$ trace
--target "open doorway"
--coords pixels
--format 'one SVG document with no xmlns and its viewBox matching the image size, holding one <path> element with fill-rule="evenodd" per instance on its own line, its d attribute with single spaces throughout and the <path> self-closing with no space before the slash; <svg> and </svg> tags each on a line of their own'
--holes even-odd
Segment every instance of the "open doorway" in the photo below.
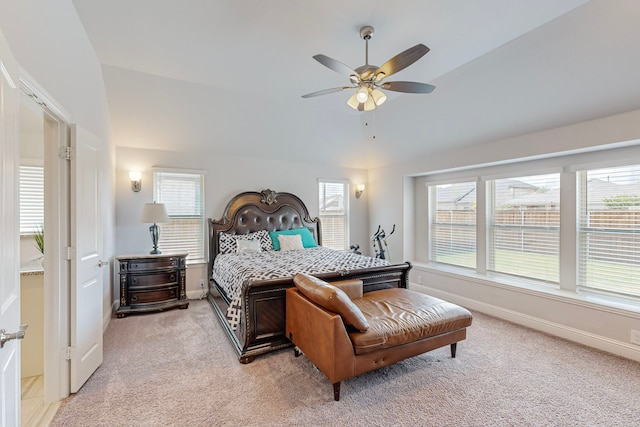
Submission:
<svg viewBox="0 0 640 427">
<path fill-rule="evenodd" d="M 44 211 L 44 120 L 42 107 L 22 92 L 20 102 L 20 156 L 19 179 L 20 211 L 20 323 L 29 325 L 28 333 L 22 343 L 21 354 L 21 373 L 23 420 L 23 425 L 36 425 L 35 421 L 42 421 L 49 411 L 44 398 L 44 362 L 45 358 L 44 341 L 45 309 L 44 274 Z"/>
<path fill-rule="evenodd" d="M 69 340 L 69 263 L 65 261 L 64 248 L 69 246 L 69 163 L 64 158 L 64 147 L 68 146 L 69 128 L 64 117 L 45 97 L 21 80 L 20 111 L 20 265 L 21 322 L 30 325 L 23 341 L 21 355 L 22 425 L 46 425 L 55 414 L 60 400 L 69 394 L 69 373 L 68 362 L 60 349 L 68 346 Z M 39 244 L 39 237 L 43 238 L 44 245 Z"/>
</svg>

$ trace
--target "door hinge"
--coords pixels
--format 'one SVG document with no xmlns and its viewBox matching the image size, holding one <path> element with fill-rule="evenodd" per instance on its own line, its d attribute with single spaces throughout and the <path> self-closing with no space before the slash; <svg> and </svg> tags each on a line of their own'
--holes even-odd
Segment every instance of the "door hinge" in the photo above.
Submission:
<svg viewBox="0 0 640 427">
<path fill-rule="evenodd" d="M 64 356 L 65 360 L 71 360 L 72 358 L 72 347 L 68 346 L 70 347 L 66 347 L 65 351 L 65 355 Z"/>
<path fill-rule="evenodd" d="M 74 248 L 69 246 L 65 248 L 65 258 L 66 260 L 70 260 L 74 259 Z"/>
<path fill-rule="evenodd" d="M 59 157 L 64 160 L 71 160 L 73 157 L 73 150 L 71 146 L 65 146 L 60 148 L 59 153 Z"/>
</svg>

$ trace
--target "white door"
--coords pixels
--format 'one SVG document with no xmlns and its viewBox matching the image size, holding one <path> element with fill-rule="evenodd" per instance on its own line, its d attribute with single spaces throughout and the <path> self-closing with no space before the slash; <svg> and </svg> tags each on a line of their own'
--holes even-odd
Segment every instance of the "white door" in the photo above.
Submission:
<svg viewBox="0 0 640 427">
<path fill-rule="evenodd" d="M 20 317 L 19 247 L 19 200 L 17 179 L 19 167 L 18 117 L 19 93 L 17 88 L 18 78 L 17 67 L 4 37 L 0 31 L 0 329 L 4 329 L 8 333 L 18 332 Z M 14 339 L 5 343 L 0 350 L 0 427 L 20 426 L 20 341 Z"/>
<path fill-rule="evenodd" d="M 102 327 L 103 311 L 103 279 L 101 255 L 103 251 L 100 200 L 101 140 L 79 126 L 71 126 L 71 145 L 72 149 L 71 170 L 71 239 L 75 254 L 72 259 L 71 310 L 71 392 L 76 393 L 103 361 L 103 331 Z"/>
</svg>

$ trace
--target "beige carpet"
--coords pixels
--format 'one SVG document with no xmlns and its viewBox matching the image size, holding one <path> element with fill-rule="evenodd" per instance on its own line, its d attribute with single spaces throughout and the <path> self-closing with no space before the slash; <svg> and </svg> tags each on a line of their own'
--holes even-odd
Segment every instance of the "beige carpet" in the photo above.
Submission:
<svg viewBox="0 0 640 427">
<path fill-rule="evenodd" d="M 457 358 L 451 360 L 448 347 L 343 382 L 340 402 L 334 402 L 331 384 L 305 357 L 294 358 L 292 349 L 258 357 L 250 364 L 241 366 L 206 300 L 192 301 L 188 309 L 112 320 L 105 334 L 105 361 L 77 394 L 65 400 L 51 426 L 317 426 L 640 426 L 640 364 L 581 346 L 477 313 L 466 340 L 459 344 Z"/>
</svg>

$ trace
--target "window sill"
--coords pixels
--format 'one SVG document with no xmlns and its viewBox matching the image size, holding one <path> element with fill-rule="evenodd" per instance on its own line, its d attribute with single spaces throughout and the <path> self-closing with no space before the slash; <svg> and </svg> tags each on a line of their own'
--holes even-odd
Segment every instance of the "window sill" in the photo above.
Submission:
<svg viewBox="0 0 640 427">
<path fill-rule="evenodd" d="M 578 293 L 562 289 L 557 285 L 546 285 L 530 280 L 493 273 L 481 274 L 471 270 L 459 267 L 413 261 L 412 263 L 414 270 L 475 282 L 482 285 L 494 287 L 562 302 L 586 307 L 597 310 L 610 312 L 638 319 L 640 320 L 640 305 L 636 299 L 589 293 Z M 422 283 L 421 286 L 429 286 Z"/>
<path fill-rule="evenodd" d="M 196 267 L 205 266 L 209 263 L 207 261 L 201 260 L 195 260 L 191 261 L 187 260 L 186 263 L 187 267 Z"/>
</svg>

